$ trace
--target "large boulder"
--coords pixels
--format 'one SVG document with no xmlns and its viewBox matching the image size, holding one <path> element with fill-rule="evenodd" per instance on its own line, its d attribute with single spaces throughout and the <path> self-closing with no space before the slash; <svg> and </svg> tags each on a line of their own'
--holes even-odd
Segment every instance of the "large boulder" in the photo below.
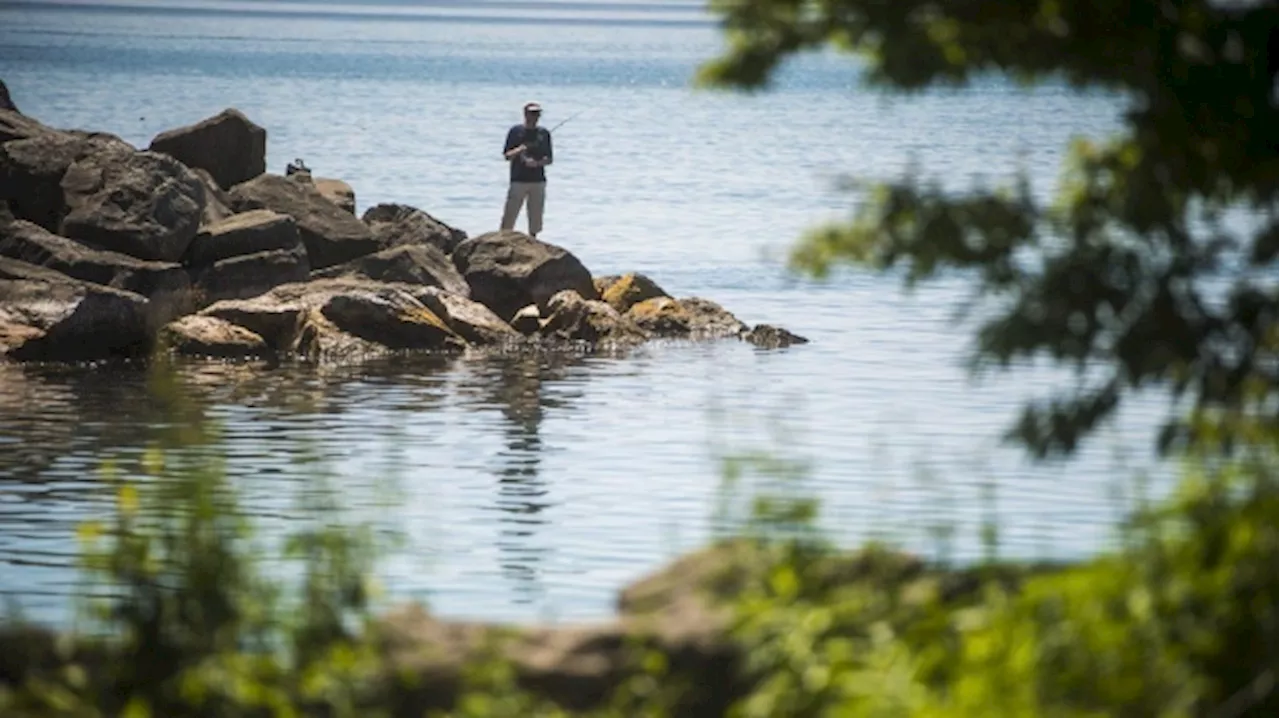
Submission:
<svg viewBox="0 0 1280 718">
<path fill-rule="evenodd" d="M 369 208 L 361 218 L 370 228 L 380 243 L 386 248 L 409 244 L 427 244 L 435 246 L 447 255 L 452 253 L 458 244 L 467 238 L 466 232 L 449 226 L 424 211 L 407 205 L 385 203 Z"/>
<path fill-rule="evenodd" d="M 354 216 L 356 212 L 356 203 L 354 190 L 349 184 L 342 180 L 330 178 L 314 178 L 313 183 L 315 188 L 321 195 L 340 208 Z"/>
<path fill-rule="evenodd" d="M 215 317 L 191 315 L 174 321 L 163 327 L 158 336 L 158 345 L 180 355 L 223 358 L 243 358 L 264 356 L 269 350 L 262 337 L 245 328 Z"/>
<path fill-rule="evenodd" d="M 435 287 L 425 287 L 412 292 L 413 296 L 438 317 L 452 330 L 472 345 L 481 346 L 501 346 L 516 343 L 524 338 L 522 334 L 483 305 L 467 298 Z"/>
<path fill-rule="evenodd" d="M 266 130 L 251 121 L 241 112 L 230 107 L 217 115 L 188 126 L 174 129 L 161 133 L 152 140 L 148 149 L 170 155 L 189 167 L 204 169 L 208 172 L 223 190 L 265 173 Z"/>
<path fill-rule="evenodd" d="M 654 298 L 670 296 L 647 275 L 636 273 L 628 273 L 623 275 L 595 279 L 594 284 L 600 295 L 602 300 L 619 312 L 624 313 L 637 303 Z"/>
<path fill-rule="evenodd" d="M 56 235 L 33 223 L 22 220 L 16 220 L 0 228 L 0 255 L 57 271 L 72 278 L 125 290 L 149 297 L 162 294 L 179 295 L 190 291 L 189 275 L 179 264 L 141 260 L 119 253 L 92 249 L 75 241 Z"/>
<path fill-rule="evenodd" d="M 0 197 L 6 197 L 15 217 L 31 221 L 51 231 L 58 232 L 67 210 L 65 195 L 61 182 L 69 167 L 78 160 L 92 153 L 113 151 L 130 152 L 134 149 L 123 141 L 109 135 L 88 135 L 56 131 L 46 128 L 27 137 L 13 140 L 0 145 Z"/>
<path fill-rule="evenodd" d="M 88 361 L 143 354 L 148 350 L 152 324 L 147 300 L 138 294 L 69 278 L 56 272 L 7 258 L 0 258 L 0 355 L 23 361 Z"/>
<path fill-rule="evenodd" d="M 568 341 L 578 341 L 596 345 L 602 344 L 625 345 L 642 343 L 648 336 L 633 321 L 603 301 L 583 299 L 575 290 L 564 290 L 554 295 L 548 302 L 548 316 L 542 323 L 540 333 L 545 337 Z"/>
<path fill-rule="evenodd" d="M 245 328 L 261 337 L 273 351 L 283 354 L 294 354 L 313 360 L 337 360 L 362 357 L 402 349 L 457 351 L 466 346 L 466 341 L 415 295 L 435 289 L 349 278 L 334 278 L 281 285 L 262 295 L 250 299 L 220 301 L 200 311 L 197 315 L 215 317 Z"/>
<path fill-rule="evenodd" d="M 297 227 L 292 217 L 264 209 L 235 214 L 201 228 L 187 250 L 182 262 L 191 267 L 202 268 L 233 257 L 275 250 L 294 250 L 303 248 Z"/>
<path fill-rule="evenodd" d="M 321 269 L 340 264 L 382 249 L 368 227 L 357 218 L 341 209 L 325 198 L 312 186 L 293 181 L 280 175 L 263 174 L 250 181 L 234 186 L 230 192 L 231 208 L 238 213 L 258 209 L 268 209 L 292 217 L 296 223 L 313 269 Z"/>
<path fill-rule="evenodd" d="M 345 276 L 388 282 L 398 282 L 436 287 L 465 297 L 469 295 L 470 288 L 449 259 L 435 247 L 431 245 L 418 244 L 397 246 L 316 272 L 315 277 L 326 278 Z"/>
<path fill-rule="evenodd" d="M 663 296 L 648 299 L 635 304 L 625 314 L 651 336 L 663 338 L 702 339 L 716 339 L 742 336 L 750 330 L 748 326 L 718 304 L 712 301 L 695 297 L 679 299 Z"/>
<path fill-rule="evenodd" d="M 0 79 L 0 110 L 5 110 L 15 112 L 19 111 L 16 105 L 12 100 L 8 89 L 4 82 Z"/>
<path fill-rule="evenodd" d="M 280 285 L 306 281 L 310 273 L 307 255 L 300 247 L 293 249 L 280 249 L 233 256 L 219 260 L 197 271 L 194 277 L 196 288 L 201 304 L 207 304 L 226 299 L 243 299 L 261 295 Z"/>
<path fill-rule="evenodd" d="M 590 273 L 576 257 L 563 248 L 535 239 L 524 233 L 513 231 L 499 231 L 484 234 L 461 242 L 453 253 L 454 264 L 471 288 L 471 297 L 487 306 L 507 322 L 522 308 L 533 303 L 543 308 L 553 295 L 565 290 L 573 290 L 586 300 L 599 299 Z"/>
<path fill-rule="evenodd" d="M 129 152 L 116 148 L 87 154 L 70 165 L 61 181 L 68 212 L 61 222 L 61 234 L 98 248 L 124 253 L 141 259 L 178 262 L 197 233 L 205 203 L 205 190 L 200 180 L 191 170 L 167 155 L 151 152 Z"/>
</svg>

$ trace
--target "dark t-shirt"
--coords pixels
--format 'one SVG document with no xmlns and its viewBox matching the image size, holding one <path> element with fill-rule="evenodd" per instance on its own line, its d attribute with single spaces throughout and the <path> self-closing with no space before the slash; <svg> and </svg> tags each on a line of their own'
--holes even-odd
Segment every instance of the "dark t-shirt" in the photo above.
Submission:
<svg viewBox="0 0 1280 718">
<path fill-rule="evenodd" d="M 514 182 L 546 182 L 544 167 L 527 167 L 521 159 L 525 156 L 535 159 L 552 159 L 552 139 L 549 131 L 543 127 L 529 128 L 522 124 L 517 124 L 509 130 L 503 150 L 503 154 L 522 144 L 526 145 L 525 151 L 509 160 L 510 168 L 510 180 Z"/>
</svg>

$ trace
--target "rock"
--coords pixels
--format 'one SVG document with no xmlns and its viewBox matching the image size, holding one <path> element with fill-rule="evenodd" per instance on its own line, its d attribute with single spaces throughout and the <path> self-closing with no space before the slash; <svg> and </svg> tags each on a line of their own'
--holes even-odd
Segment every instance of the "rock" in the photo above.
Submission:
<svg viewBox="0 0 1280 718">
<path fill-rule="evenodd" d="M 297 227 L 292 217 L 264 209 L 260 209 L 232 215 L 222 220 L 201 228 L 185 254 L 182 262 L 192 267 L 206 267 L 216 262 L 238 256 L 276 250 L 294 250 L 303 248 Z"/>
<path fill-rule="evenodd" d="M 425 287 L 422 291 L 414 292 L 414 297 L 438 317 L 453 331 L 472 345 L 481 346 L 500 346 L 523 340 L 523 335 L 483 305 L 467 298 L 435 287 Z"/>
<path fill-rule="evenodd" d="M 0 229 L 0 255 L 57 271 L 72 278 L 133 292 L 150 298 L 160 294 L 181 295 L 191 291 L 188 273 L 179 264 L 141 260 L 119 253 L 92 249 L 72 240 L 51 233 L 36 224 L 22 220 L 16 220 Z"/>
<path fill-rule="evenodd" d="M 323 316 L 341 330 L 356 337 L 391 349 L 438 350 L 459 350 L 465 348 L 465 343 L 437 316 L 403 291 L 388 288 L 381 290 L 352 292 L 333 295 L 319 308 Z"/>
<path fill-rule="evenodd" d="M 262 356 L 269 350 L 262 337 L 245 328 L 215 317 L 190 315 L 163 326 L 158 338 L 160 345 L 182 355 L 227 358 L 242 358 Z"/>
<path fill-rule="evenodd" d="M 602 290 L 600 284 L 595 284 L 602 299 L 620 313 L 625 313 L 633 306 L 638 303 L 649 299 L 670 296 L 653 281 L 645 275 L 636 273 L 629 273 L 615 278 L 607 278 Z"/>
<path fill-rule="evenodd" d="M 355 194 L 353 188 L 347 183 L 339 179 L 325 178 L 315 178 L 313 182 L 316 189 L 321 195 L 340 208 L 354 216 L 356 211 Z"/>
<path fill-rule="evenodd" d="M 526 337 L 536 333 L 541 329 L 542 323 L 542 317 L 539 308 L 535 305 L 529 305 L 518 311 L 513 317 L 509 325 Z"/>
<path fill-rule="evenodd" d="M 202 305 L 226 299 L 245 299 L 263 294 L 280 285 L 306 281 L 309 277 L 309 267 L 306 253 L 300 246 L 291 250 L 272 250 L 243 255 L 239 255 L 217 261 L 196 273 L 195 283 Z"/>
<path fill-rule="evenodd" d="M 188 126 L 166 131 L 156 136 L 149 145 L 150 151 L 166 153 L 189 167 L 207 170 L 221 188 L 228 189 L 237 184 L 252 179 L 265 172 L 266 130 L 251 121 L 241 112 L 232 107 L 214 116 Z"/>
<path fill-rule="evenodd" d="M 200 180 L 205 189 L 206 202 L 204 211 L 201 217 L 201 226 L 211 225 L 234 215 L 234 213 L 230 208 L 230 198 L 226 191 L 221 188 L 207 170 L 194 167 L 193 172 Z"/>
<path fill-rule="evenodd" d="M 0 257 L 0 354 L 21 361 L 84 361 L 142 355 L 147 351 L 151 334 L 151 320 L 147 299 L 137 294 L 69 278 L 39 267 L 24 268 L 19 261 Z"/>
<path fill-rule="evenodd" d="M 743 335 L 747 330 L 747 326 L 719 305 L 709 300 L 697 298 L 674 299 L 670 297 L 658 297 L 639 302 L 631 307 L 626 315 L 645 331 L 656 337 L 667 338 L 716 339 Z"/>
<path fill-rule="evenodd" d="M 130 153 L 133 149 L 121 140 L 108 136 L 85 136 L 46 129 L 31 136 L 7 142 L 0 146 L 0 195 L 8 200 L 12 212 L 17 218 L 29 220 L 53 232 L 60 231 L 61 223 L 68 210 L 61 182 L 69 167 L 79 159 L 94 152 L 117 150 Z"/>
<path fill-rule="evenodd" d="M 28 117 L 13 109 L 0 108 L 0 144 L 15 140 L 29 138 L 37 135 L 57 131 L 32 118 Z"/>
<path fill-rule="evenodd" d="M 452 253 L 458 244 L 468 238 L 465 231 L 453 228 L 419 209 L 410 206 L 397 204 L 380 204 L 366 210 L 361 220 L 369 226 L 380 243 L 385 247 L 393 247 L 408 244 L 427 244 L 435 246 L 447 255 Z"/>
<path fill-rule="evenodd" d="M 5 110 L 15 112 L 20 112 L 12 100 L 8 89 L 4 82 L 0 79 L 0 110 Z"/>
<path fill-rule="evenodd" d="M 786 347 L 795 344 L 803 344 L 808 343 L 808 339 L 792 333 L 786 329 L 764 324 L 758 324 L 741 338 L 761 348 L 773 349 Z"/>
<path fill-rule="evenodd" d="M 68 212 L 62 221 L 60 234 L 101 249 L 119 252 L 142 259 L 176 262 L 180 260 L 197 232 L 205 201 L 205 190 L 198 177 L 180 163 L 167 155 L 150 152 L 128 152 L 115 148 L 85 155 L 70 165 L 61 181 Z"/>
<path fill-rule="evenodd" d="M 470 295 L 470 288 L 449 259 L 432 245 L 419 244 L 394 247 L 316 272 L 315 277 L 328 278 L 346 276 L 388 282 L 398 282 L 436 287 L 466 297 Z"/>
<path fill-rule="evenodd" d="M 586 300 L 598 299 L 591 275 L 576 257 L 562 248 L 535 239 L 526 234 L 514 231 L 499 231 L 484 234 L 461 242 L 453 253 L 454 263 L 471 288 L 471 298 L 483 303 L 505 320 L 510 320 L 518 310 L 531 303 L 543 308 L 551 297 L 564 290 L 573 290 Z"/>
<path fill-rule="evenodd" d="M 348 278 L 337 278 L 285 284 L 252 299 L 220 301 L 200 311 L 197 316 L 212 316 L 246 328 L 262 337 L 272 351 L 299 355 L 315 361 L 358 358 L 384 353 L 390 349 L 462 349 L 466 343 L 441 318 L 426 307 L 414 294 L 434 291 L 429 288 Z"/>
<path fill-rule="evenodd" d="M 543 336 L 569 341 L 582 341 L 594 344 L 631 344 L 643 342 L 647 335 L 635 323 L 601 300 L 586 300 L 573 290 L 564 290 L 554 295 L 548 302 L 548 317 L 544 320 L 540 331 Z"/>
<path fill-rule="evenodd" d="M 368 227 L 361 221 L 324 198 L 313 188 L 278 175 L 264 174 L 252 180 L 235 186 L 230 190 L 231 208 L 237 212 L 245 212 L 255 209 L 269 209 L 292 217 L 296 223 L 313 269 L 321 269 L 340 264 L 382 249 Z"/>
</svg>

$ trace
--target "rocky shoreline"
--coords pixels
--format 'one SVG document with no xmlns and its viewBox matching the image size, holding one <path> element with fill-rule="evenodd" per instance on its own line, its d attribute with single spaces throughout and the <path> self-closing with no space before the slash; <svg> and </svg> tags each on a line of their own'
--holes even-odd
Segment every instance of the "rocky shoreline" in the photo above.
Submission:
<svg viewBox="0 0 1280 718">
<path fill-rule="evenodd" d="M 52 128 L 8 105 L 0 110 L 0 356 L 17 361 L 88 361 L 166 353 L 202 357 L 340 361 L 403 351 L 458 352 L 526 347 L 590 349 L 633 346 L 659 339 L 690 340 L 738 339 L 770 349 L 808 341 L 784 329 L 764 324 L 750 326 L 712 300 L 696 297 L 674 298 L 644 274 L 593 275 L 570 251 L 516 231 L 494 231 L 472 236 L 411 205 L 377 204 L 356 217 L 354 189 L 340 179 L 316 177 L 298 162 L 279 175 L 265 171 L 267 132 L 236 109 L 158 135 L 142 150 L 108 133 Z"/>
</svg>

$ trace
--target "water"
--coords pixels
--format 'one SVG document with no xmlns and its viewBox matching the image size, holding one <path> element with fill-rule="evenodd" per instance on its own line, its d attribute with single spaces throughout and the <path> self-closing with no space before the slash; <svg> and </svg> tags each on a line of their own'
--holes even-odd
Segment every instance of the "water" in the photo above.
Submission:
<svg viewBox="0 0 1280 718">
<path fill-rule="evenodd" d="M 106 130 L 144 147 L 156 133 L 236 106 L 268 130 L 269 170 L 302 156 L 318 175 L 344 178 L 355 187 L 359 212 L 377 202 L 408 202 L 474 234 L 495 229 L 506 189 L 500 141 L 527 98 L 542 101 L 547 125 L 584 110 L 556 133 L 545 239 L 571 249 L 596 274 L 644 271 L 674 295 L 711 297 L 746 321 L 780 324 L 812 340 L 808 345 L 768 353 L 738 342 L 652 345 L 622 357 L 420 358 L 324 369 L 185 363 L 180 371 L 188 400 L 223 428 L 222 451 L 252 510 L 273 527 L 297 523 L 296 498 L 332 485 L 346 508 L 404 532 L 407 542 L 380 570 L 394 598 L 424 598 L 441 615 L 504 620 L 572 620 L 609 615 L 617 588 L 710 537 L 724 453 L 768 448 L 809 463 L 806 486 L 822 499 L 823 525 L 845 542 L 885 535 L 925 554 L 936 550 L 929 528 L 940 522 L 953 527 L 953 557 L 978 556 L 983 485 L 993 486 L 1003 554 L 1070 559 L 1106 546 L 1118 504 L 1113 493 L 1137 468 L 1150 467 L 1150 431 L 1162 405 L 1136 401 L 1069 465 L 1034 466 L 998 439 L 1022 402 L 1064 385 L 1060 374 L 1030 366 L 998 381 L 974 382 L 961 369 L 973 328 L 951 320 L 966 287 L 958 276 L 905 295 L 894 278 L 850 270 L 826 284 L 787 275 L 780 259 L 804 228 L 849 213 L 850 198 L 833 187 L 838 173 L 894 178 L 916 163 L 946 188 L 1003 182 L 1021 165 L 1041 198 L 1053 193 L 1066 142 L 1074 136 L 1104 137 L 1119 126 L 1120 99 L 1051 86 L 1025 92 L 994 80 L 897 99 L 863 89 L 852 60 L 814 54 L 789 64 L 768 94 L 737 95 L 690 90 L 694 69 L 722 47 L 715 26 L 690 3 L 509 3 L 361 6 L 326 3 L 174 2 L 160 9 L 0 4 L 0 73 L 22 110 L 55 126 Z M 112 495 L 94 471 L 106 459 L 132 472 L 162 417 L 137 368 L 0 367 L 0 587 L 37 620 L 64 621 L 76 583 L 74 526 L 107 510 Z"/>
</svg>

